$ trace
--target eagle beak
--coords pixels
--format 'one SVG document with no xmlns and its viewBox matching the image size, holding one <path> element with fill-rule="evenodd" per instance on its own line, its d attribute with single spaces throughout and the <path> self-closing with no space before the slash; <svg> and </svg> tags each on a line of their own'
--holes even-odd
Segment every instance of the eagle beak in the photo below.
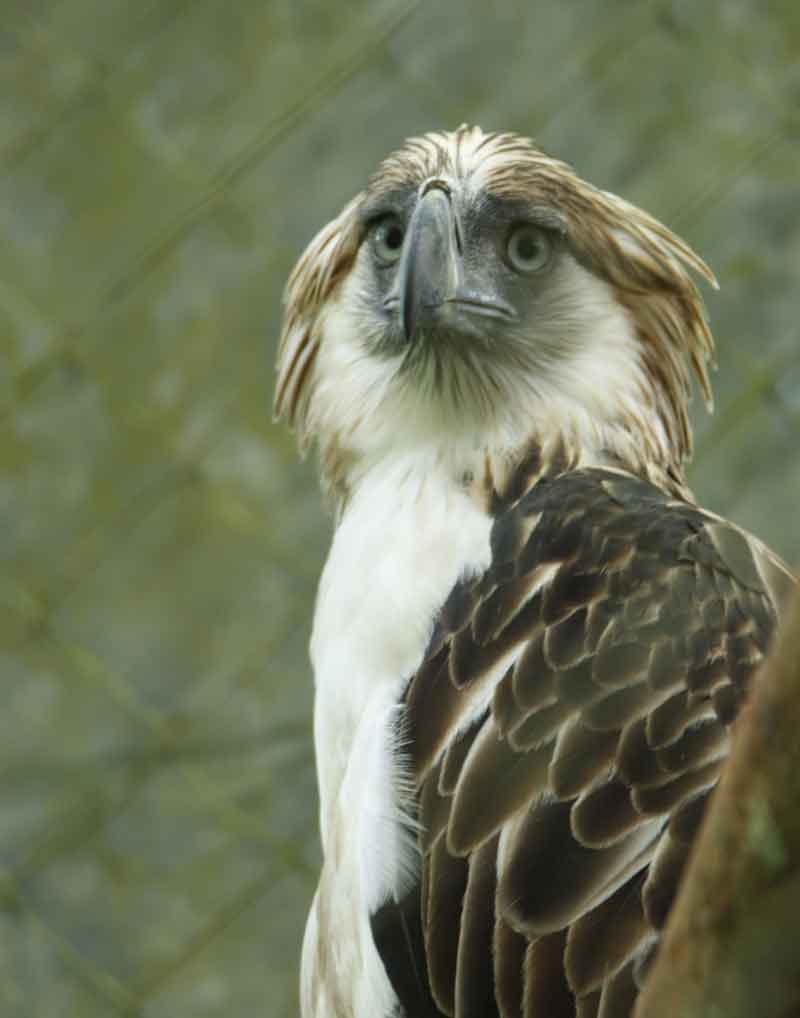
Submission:
<svg viewBox="0 0 800 1018">
<path fill-rule="evenodd" d="M 419 199 L 410 221 L 402 258 L 397 277 L 397 295 L 399 299 L 401 324 L 406 340 L 410 342 L 423 324 L 432 318 L 436 310 L 459 292 L 462 273 L 460 232 L 449 189 L 443 181 L 429 181 Z"/>
<path fill-rule="evenodd" d="M 518 318 L 517 312 L 500 294 L 490 264 L 478 263 L 466 270 L 463 256 L 464 236 L 450 188 L 444 180 L 434 178 L 424 184 L 409 223 L 395 284 L 385 302 L 387 308 L 399 308 L 400 322 L 406 341 L 410 343 L 426 326 L 451 331 L 457 335 L 484 335 L 490 326 L 487 320 L 511 322 Z"/>
</svg>

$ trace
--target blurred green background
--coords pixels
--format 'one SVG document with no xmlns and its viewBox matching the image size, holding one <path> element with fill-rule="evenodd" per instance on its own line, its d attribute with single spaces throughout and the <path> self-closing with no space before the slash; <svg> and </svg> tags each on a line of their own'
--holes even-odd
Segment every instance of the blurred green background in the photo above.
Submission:
<svg viewBox="0 0 800 1018">
<path fill-rule="evenodd" d="M 0 997 L 1 1018 L 163 1018 L 297 1015 L 296 973 L 302 927 L 318 863 L 307 644 L 314 588 L 328 539 L 312 466 L 298 464 L 290 435 L 270 423 L 272 368 L 284 279 L 307 241 L 363 183 L 379 159 L 410 133 L 469 122 L 531 134 L 594 182 L 645 206 L 686 237 L 714 266 L 723 288 L 707 296 L 719 350 L 716 417 L 698 412 L 698 448 L 691 479 L 704 502 L 761 534 L 794 564 L 800 563 L 800 5 L 794 0 L 548 2 L 502 4 L 319 0 L 0 0 Z"/>
</svg>

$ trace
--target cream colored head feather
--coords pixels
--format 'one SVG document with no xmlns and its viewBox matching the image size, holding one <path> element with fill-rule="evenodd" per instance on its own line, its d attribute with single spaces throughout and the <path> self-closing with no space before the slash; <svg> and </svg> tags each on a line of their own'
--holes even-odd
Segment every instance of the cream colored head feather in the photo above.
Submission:
<svg viewBox="0 0 800 1018">
<path fill-rule="evenodd" d="M 527 432 L 542 436 L 550 427 L 584 434 L 590 425 L 622 460 L 646 458 L 679 484 L 692 447 L 688 411 L 692 371 L 709 406 L 711 397 L 707 365 L 713 361 L 713 345 L 692 270 L 716 286 L 711 270 L 684 242 L 643 210 L 580 179 L 569 166 L 544 154 L 525 138 L 463 126 L 456 130 L 413 138 L 384 160 L 366 187 L 311 242 L 292 273 L 285 293 L 286 311 L 278 355 L 275 412 L 297 430 L 302 449 L 318 438 L 328 475 L 357 453 L 367 434 L 397 433 L 400 420 L 423 419 L 420 429 L 452 426 L 470 431 L 470 421 L 454 418 L 452 403 L 460 400 L 475 408 L 474 433 L 488 426 L 487 404 L 497 403 L 497 419 L 490 426 L 506 435 L 516 428 L 521 446 Z M 378 293 L 368 240 L 388 214 L 405 230 L 416 203 L 436 187 L 453 203 L 458 255 L 477 272 L 489 249 L 484 245 L 469 263 L 469 244 L 480 246 L 481 222 L 496 232 L 527 218 L 558 236 L 563 264 L 548 282 L 538 277 L 534 312 L 526 307 L 506 344 L 500 329 L 457 347 L 454 355 L 431 355 L 430 380 L 421 371 L 402 380 L 411 354 L 385 344 L 378 315 L 400 314 L 398 302 Z M 450 393 L 447 414 L 426 413 L 439 392 Z M 499 252 L 496 278 L 512 275 Z M 518 281 L 512 280 L 514 301 L 521 300 Z M 349 392 L 350 375 L 362 376 Z"/>
</svg>

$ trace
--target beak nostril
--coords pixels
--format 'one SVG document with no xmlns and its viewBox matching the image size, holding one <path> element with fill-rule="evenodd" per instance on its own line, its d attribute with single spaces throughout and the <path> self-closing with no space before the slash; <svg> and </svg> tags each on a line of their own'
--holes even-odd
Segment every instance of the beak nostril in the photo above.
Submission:
<svg viewBox="0 0 800 1018">
<path fill-rule="evenodd" d="M 454 234 L 457 252 L 461 256 L 463 256 L 463 242 L 460 222 L 459 218 L 454 209 L 453 222 Z"/>
</svg>

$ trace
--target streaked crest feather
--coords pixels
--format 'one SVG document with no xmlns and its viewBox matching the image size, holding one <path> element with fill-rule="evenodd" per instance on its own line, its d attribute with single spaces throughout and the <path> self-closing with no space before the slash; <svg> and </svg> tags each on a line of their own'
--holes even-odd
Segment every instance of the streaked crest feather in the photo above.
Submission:
<svg viewBox="0 0 800 1018">
<path fill-rule="evenodd" d="M 714 344 L 707 325 L 702 300 L 691 274 L 698 274 L 716 287 L 715 277 L 703 260 L 682 240 L 645 211 L 580 179 L 569 166 L 537 149 L 529 139 L 509 133 L 484 133 L 480 128 L 463 125 L 453 132 L 434 132 L 410 139 L 382 162 L 365 189 L 346 205 L 340 214 L 314 237 L 292 272 L 285 293 L 285 316 L 278 351 L 275 414 L 296 428 L 303 452 L 311 439 L 308 410 L 314 396 L 314 365 L 321 337 L 321 320 L 326 304 L 354 262 L 360 241 L 360 212 L 365 202 L 399 187 L 417 186 L 429 176 L 449 174 L 500 198 L 523 199 L 555 208 L 564 219 L 569 243 L 577 259 L 611 285 L 634 322 L 643 350 L 643 362 L 653 384 L 653 410 L 659 413 L 668 435 L 678 475 L 692 450 L 688 408 L 692 372 L 710 409 L 712 399 L 707 365 L 714 363 Z"/>
</svg>

